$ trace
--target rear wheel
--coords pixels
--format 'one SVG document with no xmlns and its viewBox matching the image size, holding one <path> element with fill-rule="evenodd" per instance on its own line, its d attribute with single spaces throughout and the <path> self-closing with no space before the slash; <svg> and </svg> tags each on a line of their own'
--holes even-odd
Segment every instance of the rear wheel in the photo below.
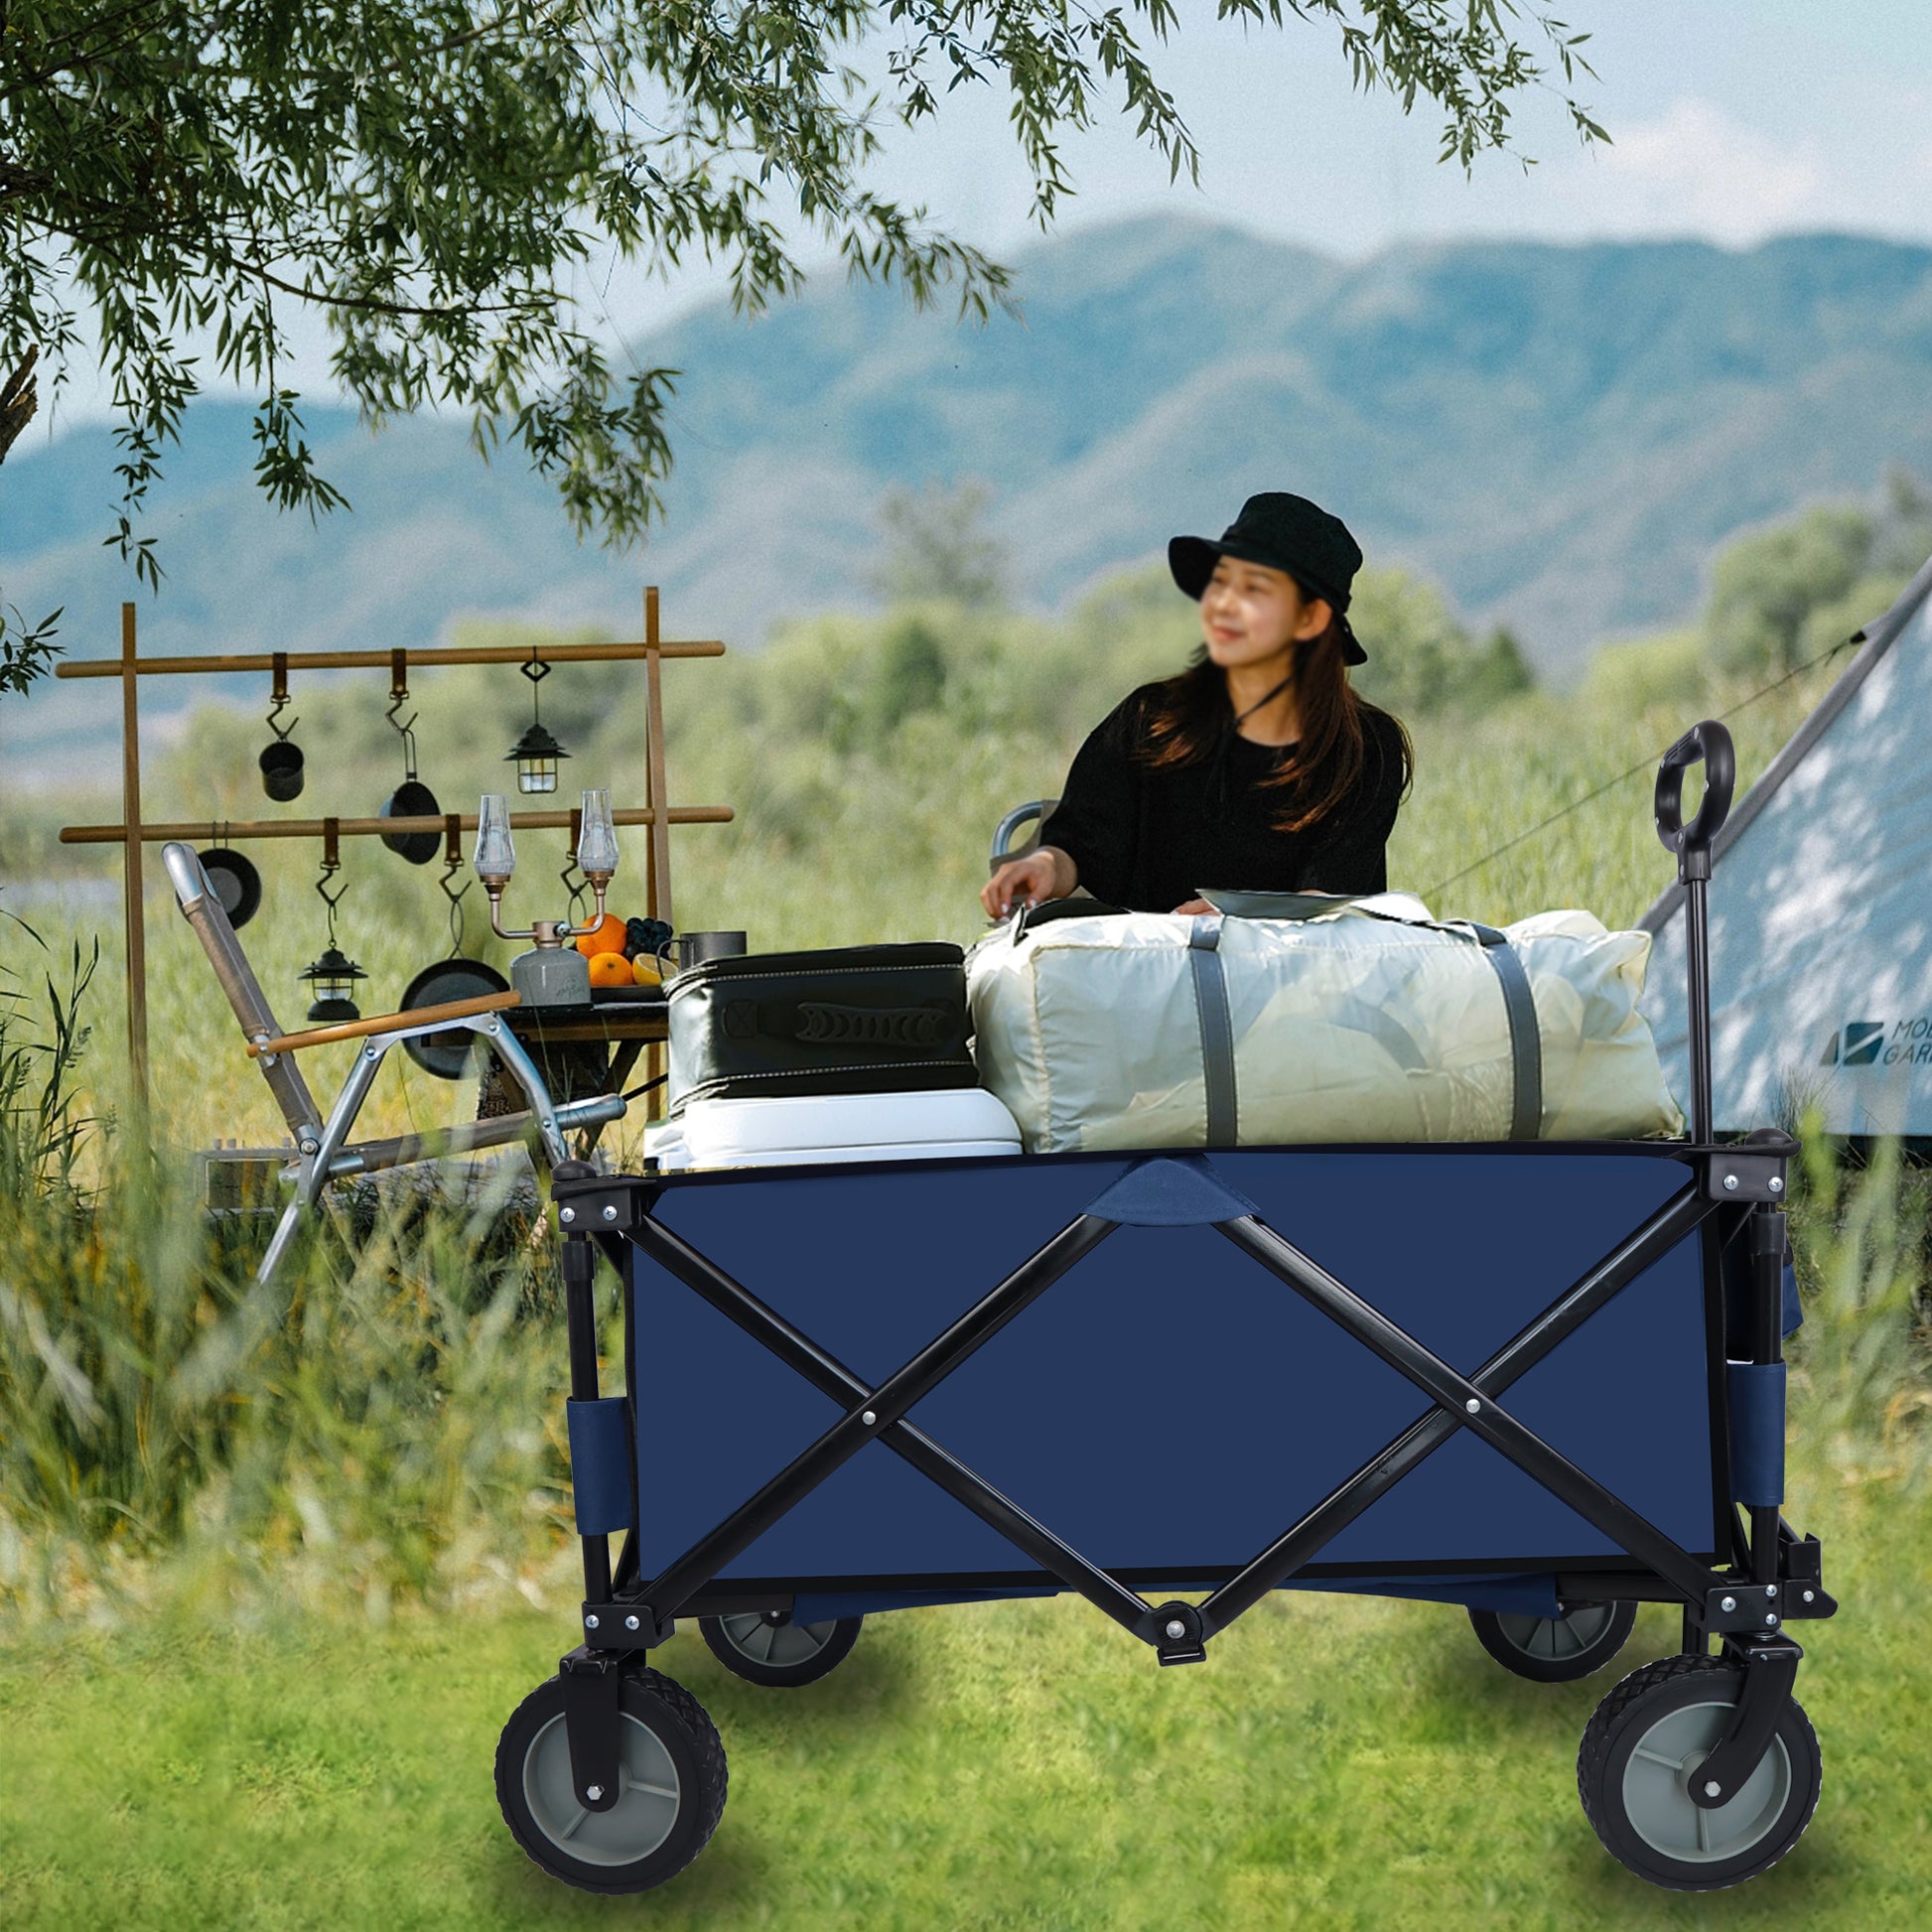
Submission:
<svg viewBox="0 0 1932 1932">
<path fill-rule="evenodd" d="M 1637 1874 L 1666 1889 L 1713 1890 L 1741 1882 L 1769 1868 L 1792 1848 L 1810 1822 L 1821 1789 L 1822 1765 L 1817 1736 L 1798 1703 L 1788 1702 L 1764 1756 L 1730 1801 L 1714 1809 L 1699 1808 L 1689 1795 L 1699 1767 L 1725 1736 L 1742 1687 L 1743 1669 L 1720 1657 L 1685 1655 L 1648 1665 L 1627 1677 L 1607 1695 L 1586 1728 L 1579 1756 L 1579 1789 L 1585 1813 L 1609 1852 Z"/>
<path fill-rule="evenodd" d="M 1478 1640 L 1496 1661 L 1520 1677 L 1543 1683 L 1566 1682 L 1588 1675 L 1607 1664 L 1623 1646 L 1634 1628 L 1636 1609 L 1634 1602 L 1565 1604 L 1561 1615 L 1554 1619 L 1531 1614 L 1470 1609 L 1469 1617 Z"/>
<path fill-rule="evenodd" d="M 850 1653 L 863 1626 L 863 1615 L 810 1623 L 795 1623 L 786 1611 L 752 1611 L 697 1619 L 704 1641 L 725 1666 L 749 1682 L 771 1688 L 802 1686 L 826 1675 Z"/>
<path fill-rule="evenodd" d="M 681 1685 L 651 1669 L 625 1675 L 620 1690 L 621 1733 L 618 1801 L 609 1810 L 593 1812 L 579 1802 L 573 1785 L 561 1682 L 553 1677 L 530 1694 L 505 1725 L 496 1752 L 495 1779 L 500 1810 L 519 1846 L 547 1872 L 582 1890 L 610 1894 L 643 1891 L 680 1872 L 703 1849 L 723 1815 L 728 1773 L 722 1742 L 706 1712 Z"/>
</svg>

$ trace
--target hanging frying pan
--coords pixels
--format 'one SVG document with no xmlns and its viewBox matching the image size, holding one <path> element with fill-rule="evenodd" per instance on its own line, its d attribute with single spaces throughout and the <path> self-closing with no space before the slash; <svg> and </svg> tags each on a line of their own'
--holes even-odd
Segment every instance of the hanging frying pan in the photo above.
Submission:
<svg viewBox="0 0 1932 1932">
<path fill-rule="evenodd" d="M 450 904 L 452 955 L 423 969 L 410 982 L 399 1005 L 404 1012 L 509 991 L 508 982 L 500 972 L 485 963 L 463 956 L 464 930 L 461 899 L 470 887 L 454 888 L 454 881 L 463 865 L 459 816 L 445 815 L 445 874 L 439 885 Z M 445 1032 L 409 1038 L 402 1043 L 408 1055 L 433 1076 L 453 1081 L 475 1071 L 483 1050 L 476 1035 L 459 1027 Z"/>
<path fill-rule="evenodd" d="M 238 929 L 249 921 L 258 909 L 262 898 L 262 882 L 253 863 L 239 852 L 221 847 L 212 847 L 198 853 L 198 859 L 232 927 Z"/>
<path fill-rule="evenodd" d="M 440 960 L 420 971 L 410 982 L 399 1005 L 401 1012 L 473 999 L 510 990 L 505 976 L 483 962 L 457 956 Z M 483 1050 L 477 1035 L 459 1027 L 448 1031 L 404 1039 L 403 1047 L 412 1059 L 435 1077 L 454 1081 L 475 1070 L 474 1062 Z"/>
<path fill-rule="evenodd" d="M 413 718 L 406 724 L 397 724 L 396 713 L 408 697 L 406 678 L 406 651 L 392 650 L 392 699 L 387 719 L 402 737 L 405 757 L 405 778 L 381 806 L 379 815 L 385 818 L 440 817 L 440 805 L 431 789 L 417 778 Z M 436 858 L 440 841 L 435 832 L 381 834 L 381 844 L 413 865 L 427 865 Z"/>
</svg>

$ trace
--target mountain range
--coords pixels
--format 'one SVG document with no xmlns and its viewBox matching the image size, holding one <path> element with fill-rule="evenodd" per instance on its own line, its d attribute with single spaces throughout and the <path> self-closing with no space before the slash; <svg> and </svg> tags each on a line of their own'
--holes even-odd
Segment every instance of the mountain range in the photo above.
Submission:
<svg viewBox="0 0 1932 1932">
<path fill-rule="evenodd" d="M 641 583 L 662 585 L 666 632 L 755 646 L 783 616 L 866 604 L 881 557 L 880 503 L 892 488 L 980 480 L 1021 601 L 1052 609 L 1116 567 L 1153 558 L 1175 530 L 1219 531 L 1252 489 L 1297 488 L 1342 513 L 1374 562 L 1400 562 L 1438 581 L 1471 621 L 1506 621 L 1546 673 L 1574 674 L 1600 638 L 1682 616 L 1698 598 L 1702 563 L 1731 533 L 1812 499 L 1868 491 L 1889 463 L 1932 474 L 1932 250 L 1845 234 L 1786 237 L 1738 252 L 1695 242 L 1429 244 L 1346 262 L 1201 220 L 1164 215 L 1042 239 L 1013 262 L 1023 314 L 979 325 L 913 309 L 895 291 L 829 280 L 749 323 L 714 305 L 631 341 L 630 355 L 681 370 L 670 426 L 676 456 L 662 525 L 626 555 L 576 542 L 549 487 L 506 453 L 485 467 L 461 423 L 429 416 L 370 434 L 345 408 L 311 404 L 307 438 L 353 509 L 318 520 L 274 512 L 253 487 L 245 406 L 198 402 L 142 520 L 168 576 L 159 597 L 140 591 L 142 648 L 174 652 L 432 643 L 460 616 L 514 616 L 634 635 Z M 75 656 L 111 653 L 133 573 L 100 540 L 112 526 L 114 445 L 105 426 L 81 426 L 36 448 L 30 431 L 0 473 L 0 594 L 29 617 L 64 604 L 63 641 Z M 68 685 L 0 709 L 0 745 L 43 754 L 85 726 Z M 157 715 L 210 688 L 155 690 Z"/>
</svg>

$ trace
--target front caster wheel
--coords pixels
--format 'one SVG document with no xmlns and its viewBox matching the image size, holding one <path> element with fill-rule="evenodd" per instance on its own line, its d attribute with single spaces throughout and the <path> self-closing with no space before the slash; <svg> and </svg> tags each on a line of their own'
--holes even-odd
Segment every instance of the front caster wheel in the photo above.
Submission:
<svg viewBox="0 0 1932 1932">
<path fill-rule="evenodd" d="M 705 1643 L 727 1668 L 753 1684 L 775 1688 L 802 1686 L 826 1675 L 849 1655 L 863 1626 L 863 1615 L 803 1624 L 793 1622 L 787 1613 L 754 1611 L 720 1616 L 702 1616 L 697 1620 Z"/>
<path fill-rule="evenodd" d="M 1728 1804 L 1707 1811 L 1691 1802 L 1691 1780 L 1725 1734 L 1743 1685 L 1743 1670 L 1721 1657 L 1684 1655 L 1647 1665 L 1627 1677 L 1607 1695 L 1586 1728 L 1579 1756 L 1579 1785 L 1584 1811 L 1608 1851 L 1637 1874 L 1666 1889 L 1711 1890 L 1732 1885 L 1766 1870 L 1789 1851 L 1806 1829 L 1819 1797 L 1822 1769 L 1818 1739 L 1799 1704 L 1788 1702 L 1764 1757 Z"/>
<path fill-rule="evenodd" d="M 620 1690 L 621 1728 L 618 1802 L 606 1812 L 588 1811 L 574 1794 L 561 1682 L 554 1676 L 523 1701 L 502 1730 L 494 1763 L 498 1804 L 513 1836 L 532 1860 L 549 1873 L 582 1890 L 608 1894 L 638 1892 L 659 1884 L 690 1864 L 712 1836 L 724 1809 L 728 1772 L 722 1742 L 706 1712 L 682 1686 L 652 1669 L 625 1676 Z"/>
<path fill-rule="evenodd" d="M 1520 1677 L 1543 1683 L 1566 1682 L 1588 1675 L 1605 1665 L 1623 1646 L 1634 1628 L 1637 1606 L 1629 1602 L 1568 1604 L 1556 1619 L 1527 1614 L 1470 1609 L 1469 1616 L 1476 1638 L 1496 1661 Z"/>
</svg>

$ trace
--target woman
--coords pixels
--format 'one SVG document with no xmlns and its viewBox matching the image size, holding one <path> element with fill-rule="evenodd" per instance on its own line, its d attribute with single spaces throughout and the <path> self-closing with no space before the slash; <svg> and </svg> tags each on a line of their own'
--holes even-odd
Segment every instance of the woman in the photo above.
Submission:
<svg viewBox="0 0 1932 1932">
<path fill-rule="evenodd" d="M 1079 751 L 1036 850 L 998 869 L 981 897 L 993 917 L 1084 889 L 1096 898 L 1127 909 L 1191 913 L 1211 910 L 1199 892 L 1218 889 L 1362 895 L 1386 890 L 1385 846 L 1413 768 L 1410 743 L 1401 723 L 1353 693 L 1344 667 L 1367 660 L 1345 618 L 1361 552 L 1342 522 L 1302 496 L 1275 492 L 1253 495 L 1220 541 L 1178 536 L 1169 544 L 1170 567 L 1180 589 L 1200 601 L 1203 647 L 1186 671 L 1134 692 L 1096 728 Z"/>
</svg>

